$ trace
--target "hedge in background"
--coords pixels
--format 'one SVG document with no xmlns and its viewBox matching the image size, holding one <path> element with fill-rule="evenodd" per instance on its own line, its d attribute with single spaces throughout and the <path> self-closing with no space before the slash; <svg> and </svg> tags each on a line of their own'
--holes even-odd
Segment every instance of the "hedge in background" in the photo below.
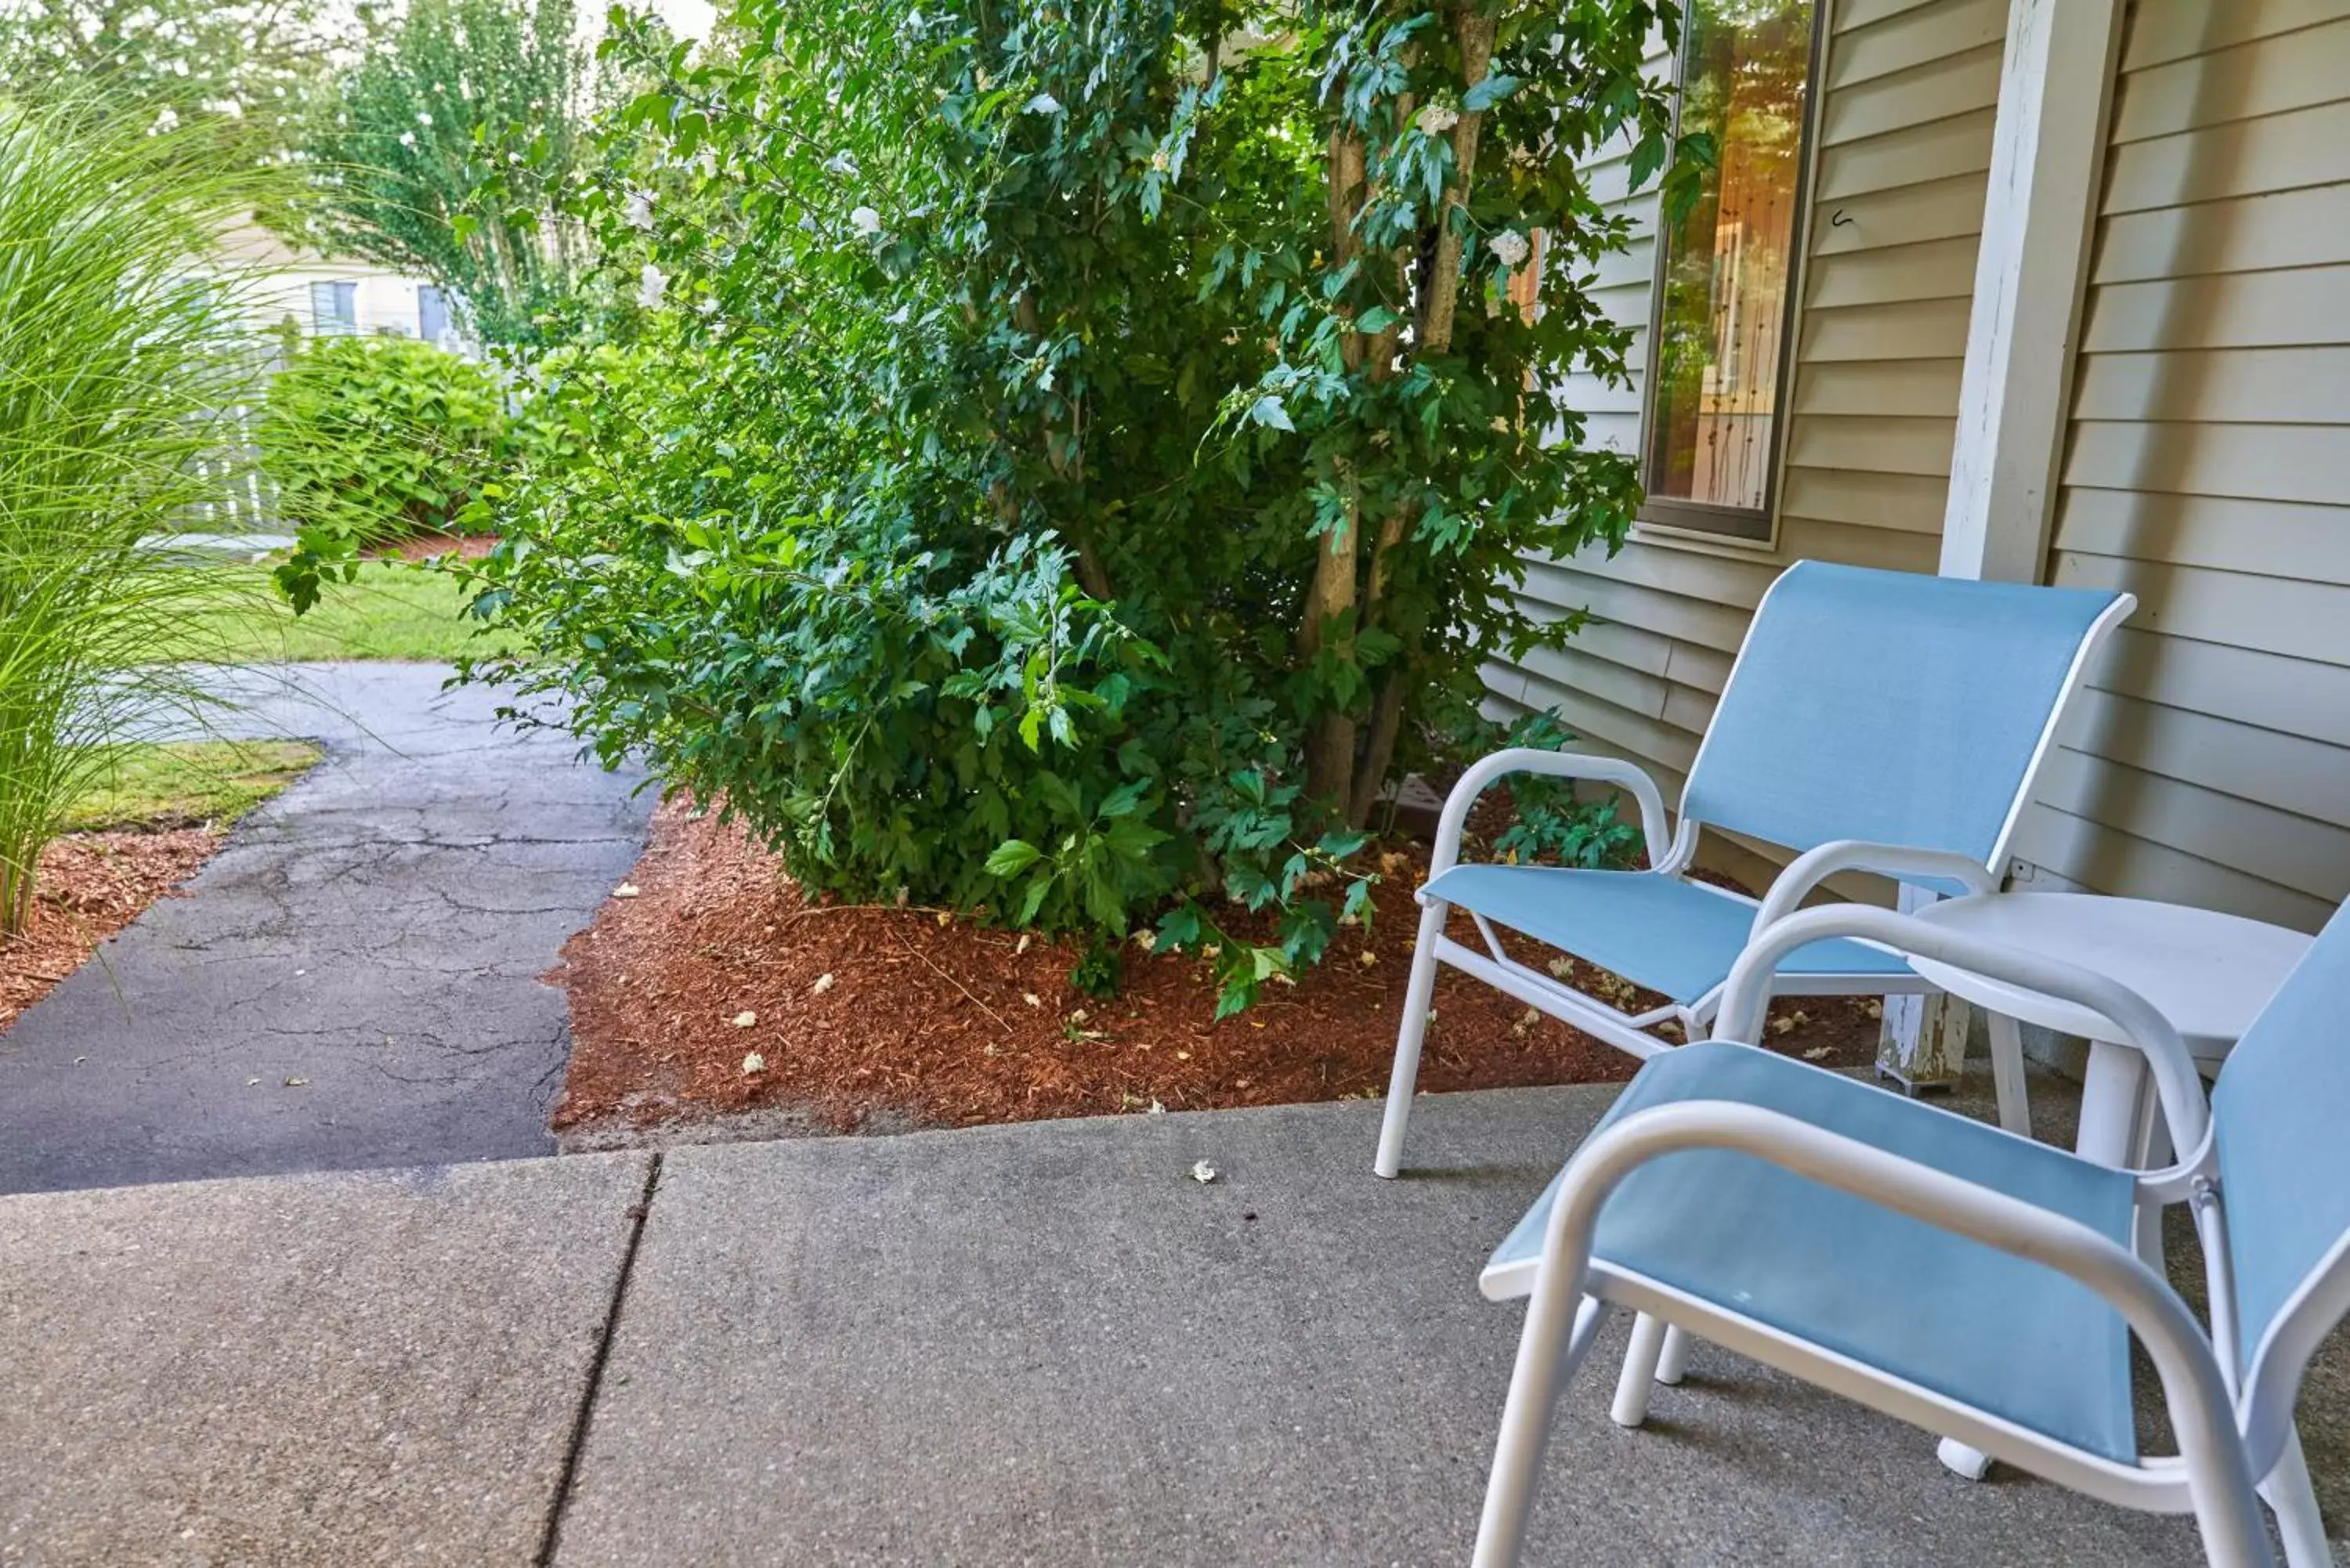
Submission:
<svg viewBox="0 0 2350 1568">
<path fill-rule="evenodd" d="M 279 575 L 300 609 L 315 598 L 318 572 L 328 562 L 347 570 L 365 545 L 452 528 L 484 483 L 511 466 L 520 444 L 505 411 L 503 390 L 488 369 L 421 342 L 386 337 L 314 338 L 273 379 L 258 431 L 261 465 L 276 488 L 278 511 L 300 541 L 295 557 Z"/>
</svg>

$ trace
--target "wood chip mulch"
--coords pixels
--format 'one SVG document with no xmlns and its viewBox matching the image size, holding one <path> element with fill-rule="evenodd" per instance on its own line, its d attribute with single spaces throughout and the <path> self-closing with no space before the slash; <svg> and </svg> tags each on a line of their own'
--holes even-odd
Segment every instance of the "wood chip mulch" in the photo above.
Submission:
<svg viewBox="0 0 2350 1568">
<path fill-rule="evenodd" d="M 649 848 L 623 888 L 568 944 L 553 975 L 569 990 L 575 1044 L 554 1127 L 564 1132 L 647 1127 L 670 1119 L 779 1107 L 840 1131 L 1327 1100 L 1384 1094 L 1417 922 L 1411 894 L 1425 876 L 1426 848 L 1403 843 L 1389 850 L 1369 929 L 1345 929 L 1325 963 L 1235 1018 L 1214 1022 L 1215 982 L 1201 961 L 1128 947 L 1123 989 L 1107 1001 L 1082 995 L 1068 981 L 1078 950 L 932 910 L 810 903 L 745 833 L 671 800 L 656 813 Z M 1625 1080 L 1637 1065 L 1629 1057 L 1449 969 L 1441 971 L 1419 1084 L 1427 1091 Z M 1811 998 L 1779 1008 L 1773 1045 L 1838 1067 L 1872 1061 L 1877 1031 L 1872 1002 Z M 1590 966 L 1577 966 L 1586 990 L 1614 984 L 1629 1008 L 1648 1001 Z"/>
<path fill-rule="evenodd" d="M 369 558 L 399 558 L 415 563 L 452 554 L 462 559 L 475 560 L 486 557 L 500 542 L 496 535 L 457 535 L 432 532 L 412 535 L 369 548 L 365 553 Z"/>
<path fill-rule="evenodd" d="M 25 932 L 0 939 L 0 1033 L 83 963 L 109 939 L 160 898 L 172 896 L 219 848 L 226 835 L 215 828 L 192 827 L 162 831 L 88 832 L 64 836 L 45 849 L 39 867 L 34 914 Z"/>
</svg>

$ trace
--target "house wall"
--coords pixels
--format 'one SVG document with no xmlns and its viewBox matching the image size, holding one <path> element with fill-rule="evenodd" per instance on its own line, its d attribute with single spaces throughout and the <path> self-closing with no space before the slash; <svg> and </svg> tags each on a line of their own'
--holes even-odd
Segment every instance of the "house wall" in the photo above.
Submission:
<svg viewBox="0 0 2350 1568">
<path fill-rule="evenodd" d="M 316 331 L 309 286 L 315 282 L 349 282 L 355 286 L 356 335 L 384 333 L 411 337 L 420 336 L 419 280 L 379 269 L 307 259 L 270 275 L 255 291 L 253 316 L 259 326 L 275 327 L 289 315 L 306 337 Z"/>
<path fill-rule="evenodd" d="M 1644 527 L 1612 558 L 1598 549 L 1531 566 L 1523 594 L 1542 614 L 1587 607 L 1596 618 L 1567 650 L 1488 669 L 1498 713 L 1551 709 L 1592 748 L 1633 756 L 1654 769 L 1670 795 L 1688 769 L 1755 604 L 1780 569 L 1802 557 L 1929 572 L 1935 570 L 2005 27 L 2005 0 L 1842 0 L 1826 7 L 1812 195 L 1774 545 L 1768 549 L 1693 541 Z M 1574 378 L 1562 400 L 1589 414 L 1588 440 L 1630 453 L 1639 450 L 1639 392 Z M 1601 275 L 1609 313 L 1646 333 L 1655 250 L 1648 238 Z M 1656 201 L 1625 192 L 1621 157 L 1598 160 L 1594 181 L 1649 231 Z M 1752 846 L 1709 839 L 1708 859 L 1747 878 L 1769 875 Z"/>
<path fill-rule="evenodd" d="M 2029 878 L 2220 908 L 2312 929 L 2350 891 L 2350 0 L 2137 0 L 2126 21 L 2046 578 L 2130 589 L 2142 602 L 2048 769 L 2015 845 Z M 1754 602 L 1779 568 L 1801 556 L 1934 571 L 2004 40 L 2007 0 L 1829 0 L 1813 202 L 1775 545 L 1768 551 L 1679 542 L 1645 529 L 1613 560 L 1597 552 L 1534 566 L 1526 592 L 1545 611 L 1587 607 L 1598 619 L 1567 653 L 1490 670 L 1497 712 L 1550 707 L 1594 748 L 1636 756 L 1675 787 L 1690 762 Z M 1575 382 L 1566 396 L 1594 412 L 1593 439 L 1638 451 L 1638 395 Z M 1644 325 L 1652 252 L 1645 243 L 1611 275 L 1610 309 Z"/>
<path fill-rule="evenodd" d="M 2313 929 L 2350 892 L 2350 0 L 2139 0 L 2125 36 L 2048 575 L 2052 581 L 2130 589 L 2142 607 L 2095 684 L 2085 727 L 2054 761 L 2017 849 L 2064 878 L 2103 890 L 2188 901 Z"/>
<path fill-rule="evenodd" d="M 276 330 L 288 316 L 306 337 L 316 331 L 310 285 L 318 282 L 347 282 L 354 285 L 355 334 L 418 337 L 421 324 L 418 292 L 425 281 L 369 263 L 329 258 L 296 248 L 255 223 L 240 226 L 222 238 L 223 256 L 246 275 L 246 316 L 255 331 Z M 442 346 L 461 352 L 465 348 L 452 325 L 440 340 Z"/>
</svg>

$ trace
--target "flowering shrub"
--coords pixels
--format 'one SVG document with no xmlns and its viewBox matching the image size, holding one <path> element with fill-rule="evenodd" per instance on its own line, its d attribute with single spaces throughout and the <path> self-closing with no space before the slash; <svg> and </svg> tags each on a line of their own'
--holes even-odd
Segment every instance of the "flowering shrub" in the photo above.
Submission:
<svg viewBox="0 0 2350 1568">
<path fill-rule="evenodd" d="M 1063 10 L 976 0 L 741 0 L 726 49 L 689 55 L 644 21 L 619 28 L 606 49 L 647 87 L 600 130 L 608 168 L 574 202 L 603 257 L 572 309 L 598 347 L 562 350 L 541 371 L 580 461 L 490 497 L 507 542 L 476 570 L 477 610 L 523 629 L 529 651 L 484 670 L 571 699 L 570 722 L 612 759 L 629 750 L 749 819 L 808 887 L 983 907 L 1004 919 L 1121 938 L 1138 921 L 1215 954 L 1230 1006 L 1322 953 L 1338 923 L 1367 909 L 1361 850 L 1394 774 L 1495 738 L 1478 711 L 1482 659 L 1563 642 L 1574 623 L 1533 618 L 1509 592 L 1527 555 L 1619 541 L 1638 498 L 1628 459 L 1579 448 L 1580 417 L 1528 393 L 1577 368 L 1620 381 L 1630 337 L 1589 298 L 1594 263 L 1629 236 L 1586 182 L 1577 157 L 1620 137 L 1642 182 L 1666 165 L 1666 104 L 1639 69 L 1650 32 L 1675 18 L 1652 0 L 1593 0 L 1570 7 L 1266 7 L 1156 0 L 1087 0 Z M 1262 934 L 1236 937 L 1230 908 L 1261 912 Z"/>
</svg>

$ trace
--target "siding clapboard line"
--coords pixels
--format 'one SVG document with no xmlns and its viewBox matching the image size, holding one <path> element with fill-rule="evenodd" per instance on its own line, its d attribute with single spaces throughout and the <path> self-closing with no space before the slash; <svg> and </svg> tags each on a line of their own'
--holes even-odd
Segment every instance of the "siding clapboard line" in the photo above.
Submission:
<svg viewBox="0 0 2350 1568">
<path fill-rule="evenodd" d="M 2100 890 L 2192 902 L 2314 929 L 2350 890 L 2350 0 L 2241 0 L 2223 7 L 2180 0 L 2139 0 L 2126 38 L 2049 567 L 2050 581 L 2130 588 L 2143 607 L 2097 671 L 2084 723 L 2051 768 L 2051 784 L 2019 836 L 2018 852 L 2071 880 Z"/>
<path fill-rule="evenodd" d="M 1592 748 L 1635 757 L 1677 790 L 1760 596 L 1787 563 L 1804 556 L 1931 572 L 1935 566 L 1992 131 L 2007 0 L 1844 0 L 1821 6 L 1826 26 L 1816 118 L 1818 150 L 1786 417 L 1792 421 L 1779 484 L 1778 533 L 1774 549 L 1694 547 L 1642 531 L 1614 557 L 1598 549 L 1532 566 L 1517 602 L 1544 614 L 1586 608 L 1596 618 L 1564 656 L 1533 655 L 1523 669 L 1495 663 L 1487 673 L 1498 714 L 1549 710 Z M 1639 400 L 1577 377 L 1559 390 L 1565 402 L 1592 414 L 1588 440 L 1637 452 Z M 1759 846 L 1722 838 L 1709 857 L 1736 876 L 1767 872 Z M 1640 270 L 1606 308 L 1645 327 L 1650 271 Z M 1620 165 L 1594 170 L 1610 199 L 1624 200 Z M 1644 230 L 1653 228 L 1653 202 L 1639 209 Z M 1652 269 L 1653 242 L 1638 247 Z"/>
<path fill-rule="evenodd" d="M 2134 592 L 2142 607 L 2101 661 L 2016 840 L 2018 855 L 2071 882 L 2104 891 L 2189 902 L 2313 929 L 2350 892 L 2350 0 L 2133 0 L 2126 24 L 2045 578 Z M 1531 611 L 1596 618 L 1567 652 L 1489 667 L 1496 711 L 1553 711 L 1591 747 L 1640 759 L 1670 792 L 1689 764 L 1759 593 L 1787 562 L 1804 557 L 1935 570 L 2000 74 L 2006 0 L 1843 0 L 1830 6 L 1817 115 L 1818 151 L 1773 549 L 1695 545 L 1641 529 L 1621 552 L 1534 563 L 1515 595 Z M 1591 440 L 1638 451 L 1639 394 L 1576 378 L 1558 390 L 1565 405 L 1589 412 Z M 1645 330 L 1654 244 L 1644 236 L 1637 255 L 1603 268 L 1606 309 Z M 1620 159 L 1597 172 L 1613 203 L 1653 227 L 1652 199 L 1627 190 Z M 1718 864 L 1767 873 L 1757 846 L 1731 842 Z"/>
</svg>

